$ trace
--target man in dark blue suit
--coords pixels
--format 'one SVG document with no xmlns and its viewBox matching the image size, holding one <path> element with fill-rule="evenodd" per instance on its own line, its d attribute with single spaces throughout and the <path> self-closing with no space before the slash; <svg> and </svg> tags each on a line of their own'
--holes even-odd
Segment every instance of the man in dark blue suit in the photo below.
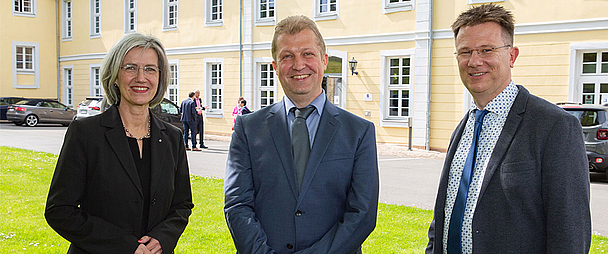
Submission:
<svg viewBox="0 0 608 254">
<path fill-rule="evenodd" d="M 180 121 L 183 122 L 184 128 L 184 141 L 186 150 L 190 150 L 187 140 L 189 135 L 191 137 L 192 147 L 192 151 L 202 151 L 196 147 L 196 139 L 197 127 L 196 125 L 197 121 L 196 116 L 197 114 L 196 109 L 196 105 L 194 99 L 195 92 L 189 92 L 189 98 L 185 99 L 181 104 L 180 110 L 182 114 Z"/>
<path fill-rule="evenodd" d="M 328 60 L 323 39 L 314 22 L 303 16 L 293 16 L 280 21 L 276 28 L 272 43 L 273 66 L 282 85 L 285 95 L 282 101 L 236 119 L 226 168 L 225 187 L 225 216 L 238 253 L 248 254 L 259 253 L 337 253 L 346 254 L 361 253 L 361 245 L 375 227 L 377 214 L 379 183 L 374 124 L 333 105 L 327 98 L 321 86 Z"/>
</svg>

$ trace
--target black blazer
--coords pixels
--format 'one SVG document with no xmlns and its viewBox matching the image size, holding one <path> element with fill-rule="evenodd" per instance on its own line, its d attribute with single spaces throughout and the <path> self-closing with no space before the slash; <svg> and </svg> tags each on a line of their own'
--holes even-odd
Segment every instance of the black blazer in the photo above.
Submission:
<svg viewBox="0 0 608 254">
<path fill-rule="evenodd" d="M 518 86 L 519 90 L 487 166 L 472 222 L 473 253 L 524 253 L 528 254 L 561 253 L 589 253 L 591 237 L 590 201 L 588 164 L 580 122 L 576 118 L 552 104 L 531 94 L 522 86 Z M 433 219 L 428 233 L 429 239 L 426 254 L 442 254 L 446 196 L 450 167 L 469 114 L 466 114 L 452 135 L 439 185 Z"/>
<path fill-rule="evenodd" d="M 58 160 L 47 200 L 45 216 L 50 226 L 71 243 L 68 253 L 134 253 L 141 235 L 137 235 L 140 230 L 144 203 L 141 184 L 117 108 L 112 107 L 102 114 L 72 122 L 66 133 L 64 143 Z M 179 238 L 186 226 L 193 207 L 189 176 L 189 170 L 181 131 L 175 127 L 160 120 L 151 113 L 151 171 L 149 229 L 148 235 L 156 239 L 161 243 L 164 253 L 172 253 Z"/>
</svg>

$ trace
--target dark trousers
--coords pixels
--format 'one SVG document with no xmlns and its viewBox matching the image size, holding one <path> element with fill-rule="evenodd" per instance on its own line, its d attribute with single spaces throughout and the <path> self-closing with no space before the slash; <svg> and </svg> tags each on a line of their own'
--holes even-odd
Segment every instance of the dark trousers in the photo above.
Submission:
<svg viewBox="0 0 608 254">
<path fill-rule="evenodd" d="M 197 133 L 199 136 L 200 145 L 203 146 L 204 144 L 203 134 L 204 134 L 203 118 L 202 114 L 197 114 L 196 119 L 197 119 L 196 124 Z"/>
<path fill-rule="evenodd" d="M 188 143 L 187 141 L 189 136 L 191 137 L 192 147 L 192 148 L 196 147 L 196 121 L 193 121 L 189 122 L 183 122 L 184 128 L 184 139 L 185 147 L 188 148 Z M 190 136 L 189 134 L 190 132 Z"/>
</svg>

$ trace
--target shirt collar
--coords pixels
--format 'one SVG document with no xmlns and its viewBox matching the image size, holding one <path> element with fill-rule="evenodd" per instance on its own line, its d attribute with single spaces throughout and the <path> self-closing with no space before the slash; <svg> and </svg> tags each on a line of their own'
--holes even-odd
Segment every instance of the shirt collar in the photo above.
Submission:
<svg viewBox="0 0 608 254">
<path fill-rule="evenodd" d="M 510 84 L 498 95 L 488 103 L 484 109 L 495 114 L 501 115 L 505 115 L 509 112 L 511 107 L 519 91 L 519 90 L 512 80 L 511 80 Z M 469 111 L 472 112 L 476 109 L 480 110 L 477 106 L 474 101 L 473 101 Z"/>
<path fill-rule="evenodd" d="M 318 110 L 314 111 L 313 110 L 313 114 L 315 112 L 320 116 L 321 116 L 324 106 L 326 102 L 326 97 L 325 92 L 326 91 L 322 90 L 322 93 L 311 102 L 308 106 L 312 106 Z M 285 95 L 284 94 L 283 99 L 285 107 L 286 115 L 289 115 L 290 111 L 290 109 L 296 107 L 294 103 Z"/>
</svg>

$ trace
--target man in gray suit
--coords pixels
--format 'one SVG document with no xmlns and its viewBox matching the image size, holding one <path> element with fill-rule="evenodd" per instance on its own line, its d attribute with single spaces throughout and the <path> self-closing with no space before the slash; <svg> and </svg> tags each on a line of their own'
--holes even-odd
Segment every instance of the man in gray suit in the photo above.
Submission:
<svg viewBox="0 0 608 254">
<path fill-rule="evenodd" d="M 473 97 L 474 103 L 452 135 L 439 185 L 426 253 L 589 253 L 591 234 L 588 164 L 580 124 L 577 119 L 558 107 L 529 93 L 524 87 L 514 85 L 511 79 L 511 70 L 520 50 L 513 46 L 514 27 L 512 14 L 502 7 L 490 4 L 476 7 L 462 13 L 452 26 L 455 38 L 456 54 L 461 80 Z"/>
<path fill-rule="evenodd" d="M 328 60 L 323 39 L 314 22 L 303 16 L 292 16 L 280 21 L 276 28 L 272 43 L 273 65 L 285 93 L 282 101 L 236 119 L 226 168 L 225 187 L 225 216 L 238 253 L 248 254 L 261 253 L 335 253 L 346 254 L 361 253 L 361 245 L 375 227 L 377 214 L 379 183 L 374 124 L 333 105 L 327 98 L 321 86 Z"/>
</svg>

